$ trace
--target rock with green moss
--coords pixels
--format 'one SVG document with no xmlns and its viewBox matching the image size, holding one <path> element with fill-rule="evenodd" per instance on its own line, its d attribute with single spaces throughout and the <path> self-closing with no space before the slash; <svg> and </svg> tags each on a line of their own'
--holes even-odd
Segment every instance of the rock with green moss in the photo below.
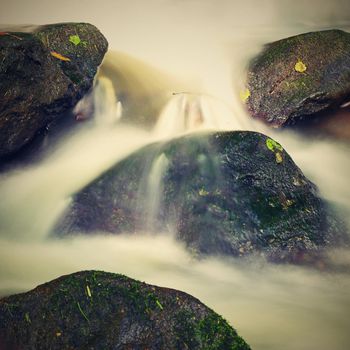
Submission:
<svg viewBox="0 0 350 350">
<path fill-rule="evenodd" d="M 270 124 L 275 127 L 288 126 L 308 122 L 325 111 L 337 108 L 350 99 L 350 33 L 339 30 L 326 30 L 328 31 L 313 32 L 295 36 L 271 43 L 252 61 L 248 71 L 247 87 L 249 91 L 246 97 L 247 106 L 252 116 Z"/>
<path fill-rule="evenodd" d="M 146 147 L 118 164 L 74 196 L 71 204 L 55 229 L 56 234 L 108 232 L 115 233 L 136 233 L 142 231 L 174 231 L 178 239 L 186 243 L 189 249 L 199 254 L 223 254 L 233 256 L 245 256 L 253 254 L 261 254 L 274 261 L 285 261 L 299 263 L 314 262 L 326 246 L 336 246 L 346 242 L 345 230 L 332 213 L 330 208 L 318 195 L 317 189 L 303 174 L 280 144 L 265 135 L 253 132 L 231 132 L 198 134 L 186 136 L 161 144 L 154 144 Z"/>
<path fill-rule="evenodd" d="M 54 350 L 83 349 L 131 349 L 135 350 L 150 349 L 161 349 L 176 350 L 180 349 L 231 350 L 249 350 L 250 348 L 231 326 L 221 317 L 192 296 L 180 291 L 149 285 L 121 275 L 96 271 L 84 271 L 61 277 L 40 286 L 29 292 L 0 299 L 0 345 L 7 349 L 28 350 L 50 349 Z"/>
<path fill-rule="evenodd" d="M 107 49 L 108 44 L 105 38 L 96 27 L 90 24 L 82 23 L 64 23 L 48 25 L 36 28 L 32 33 L 14 32 L 0 32 L 0 96 L 1 100 L 0 109 L 0 160 L 11 156 L 21 149 L 60 118 L 72 108 L 76 103 L 92 86 L 94 77 Z"/>
</svg>

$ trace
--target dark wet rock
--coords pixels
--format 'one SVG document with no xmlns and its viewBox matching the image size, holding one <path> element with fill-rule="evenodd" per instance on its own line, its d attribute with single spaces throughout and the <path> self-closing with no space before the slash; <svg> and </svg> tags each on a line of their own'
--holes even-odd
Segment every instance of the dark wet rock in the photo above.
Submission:
<svg viewBox="0 0 350 350">
<path fill-rule="evenodd" d="M 2 32 L 0 36 L 0 96 L 1 100 L 0 109 L 0 159 L 5 159 L 21 149 L 40 133 L 45 133 L 45 129 L 67 113 L 76 103 L 92 86 L 94 77 L 107 49 L 108 44 L 106 40 L 96 27 L 85 23 L 65 23 L 44 26 L 37 28 L 32 33 L 14 32 Z"/>
<path fill-rule="evenodd" d="M 309 122 L 321 112 L 337 109 L 341 105 L 350 100 L 350 34 L 340 30 L 329 30 L 318 32 L 313 32 L 295 36 L 271 43 L 252 61 L 248 71 L 248 78 L 247 85 L 250 95 L 246 102 L 251 115 L 275 127 L 287 126 Z"/>
<path fill-rule="evenodd" d="M 55 349 L 59 350 L 70 349 L 155 349 L 198 349 L 246 350 L 251 349 L 229 324 L 214 312 L 192 296 L 176 290 L 158 287 L 139 282 L 121 275 L 96 271 L 84 271 L 62 277 L 42 285 L 27 293 L 15 295 L 0 300 L 0 340 L 11 349 L 25 350 Z"/>
<path fill-rule="evenodd" d="M 281 146 L 273 140 L 259 133 L 235 131 L 231 132 L 187 136 L 162 144 L 150 145 L 121 162 L 73 197 L 72 203 L 56 228 L 56 235 L 78 232 L 92 233 L 102 231 L 117 233 L 154 230 L 159 232 L 166 230 L 175 231 L 178 239 L 185 242 L 190 249 L 200 254 L 223 254 L 233 256 L 261 254 L 274 261 L 307 262 L 322 251 L 323 247 L 339 245 L 345 241 L 345 230 L 332 214 L 326 203 L 319 198 L 316 187 L 306 178 Z"/>
</svg>

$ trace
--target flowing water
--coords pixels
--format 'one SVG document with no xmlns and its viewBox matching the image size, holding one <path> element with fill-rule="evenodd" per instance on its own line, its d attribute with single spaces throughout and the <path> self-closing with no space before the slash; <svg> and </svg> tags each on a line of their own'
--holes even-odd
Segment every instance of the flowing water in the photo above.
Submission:
<svg viewBox="0 0 350 350">
<path fill-rule="evenodd" d="M 93 95 L 76 105 L 76 115 L 85 120 L 77 131 L 68 134 L 48 152 L 42 162 L 22 168 L 18 167 L 0 176 L 0 295 L 27 290 L 60 275 L 84 269 L 97 269 L 120 273 L 154 284 L 180 289 L 195 296 L 226 318 L 255 350 L 261 350 L 346 350 L 350 348 L 349 320 L 350 300 L 350 274 L 343 271 L 323 272 L 301 267 L 272 265 L 262 261 L 247 261 L 213 258 L 197 261 L 167 233 L 155 232 L 157 215 L 162 199 L 162 174 L 167 166 L 167 159 L 163 154 L 154 155 L 142 180 L 149 202 L 145 231 L 131 237 L 126 235 L 113 236 L 102 233 L 93 237 L 79 236 L 62 239 L 49 238 L 50 230 L 75 193 L 110 167 L 141 147 L 157 140 L 165 140 L 181 134 L 204 130 L 255 130 L 267 133 L 280 141 L 306 175 L 317 184 L 322 195 L 343 211 L 345 221 L 350 210 L 350 188 L 347 181 L 350 173 L 349 145 L 325 139 L 310 140 L 292 133 L 276 133 L 249 119 L 239 98 L 246 62 L 266 42 L 302 32 L 335 27 L 350 30 L 350 4 L 346 1 L 245 1 L 150 0 L 146 2 L 108 1 L 102 7 L 89 0 L 84 3 L 64 0 L 49 6 L 40 0 L 32 0 L 29 5 L 12 0 L 0 15 L 0 22 L 18 24 L 84 20 L 94 23 L 106 34 L 112 48 L 128 53 L 108 53 Z M 344 249 L 329 253 L 339 267 L 350 266 L 350 253 Z M 40 18 L 33 8 L 40 8 Z M 126 124 L 129 117 L 133 125 Z"/>
</svg>

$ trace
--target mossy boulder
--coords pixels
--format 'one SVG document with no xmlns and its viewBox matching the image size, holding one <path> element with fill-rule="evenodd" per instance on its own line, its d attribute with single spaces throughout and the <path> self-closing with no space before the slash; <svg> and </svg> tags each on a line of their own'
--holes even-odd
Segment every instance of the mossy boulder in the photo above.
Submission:
<svg viewBox="0 0 350 350">
<path fill-rule="evenodd" d="M 51 124 L 64 116 L 92 86 L 94 77 L 107 49 L 108 44 L 106 40 L 96 27 L 90 24 L 82 23 L 64 23 L 48 25 L 36 28 L 32 33 L 14 32 L 2 32 L 0 36 L 0 134 L 0 160 L 7 158 L 20 150 Z"/>
<path fill-rule="evenodd" d="M 84 271 L 61 277 L 48 283 L 41 285 L 29 292 L 0 299 L 0 340 L 7 349 L 30 350 L 50 349 L 54 350 L 77 349 L 131 349 L 135 350 L 150 349 L 164 349 L 249 350 L 250 348 L 229 324 L 217 314 L 192 296 L 180 291 L 149 285 L 121 275 L 96 271 Z"/>
<path fill-rule="evenodd" d="M 335 109 L 350 99 L 350 33 L 339 30 L 328 30 L 303 34 L 284 39 L 268 44 L 265 48 L 251 63 L 248 69 L 247 87 L 249 91 L 246 95 L 246 102 L 251 115 L 275 127 L 288 126 L 308 122 L 323 112 Z"/>
<path fill-rule="evenodd" d="M 234 131 L 230 132 L 197 134 L 186 136 L 161 144 L 154 144 L 146 147 L 118 164 L 74 196 L 71 204 L 55 229 L 55 233 L 60 235 L 77 232 L 92 233 L 101 231 L 115 233 L 134 233 L 151 230 L 159 232 L 170 230 L 193 251 L 200 254 L 223 254 L 233 256 L 243 256 L 253 254 L 261 254 L 274 261 L 305 262 L 317 255 L 327 246 L 335 246 L 346 242 L 345 230 L 332 213 L 330 208 L 318 195 L 316 187 L 306 178 L 287 153 L 277 142 L 262 134 L 253 132 Z"/>
</svg>

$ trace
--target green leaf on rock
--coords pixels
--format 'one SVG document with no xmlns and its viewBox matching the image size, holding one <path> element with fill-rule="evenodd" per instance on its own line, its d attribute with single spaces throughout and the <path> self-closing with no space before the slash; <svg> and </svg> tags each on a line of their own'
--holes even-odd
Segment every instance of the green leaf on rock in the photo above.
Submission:
<svg viewBox="0 0 350 350">
<path fill-rule="evenodd" d="M 72 35 L 69 37 L 69 41 L 75 45 L 77 46 L 78 45 L 81 43 L 81 40 L 79 36 L 77 35 Z"/>
<path fill-rule="evenodd" d="M 156 300 L 156 303 L 158 307 L 162 310 L 163 310 L 163 306 L 162 305 L 159 301 L 160 300 Z"/>
<path fill-rule="evenodd" d="M 269 150 L 273 152 L 277 151 L 281 151 L 281 152 L 283 151 L 283 147 L 277 142 L 274 140 L 270 138 L 267 138 L 266 141 L 266 145 Z"/>
<path fill-rule="evenodd" d="M 202 196 L 206 196 L 210 193 L 208 192 L 203 188 L 202 187 L 199 191 L 199 195 Z"/>
<path fill-rule="evenodd" d="M 28 312 L 26 313 L 25 314 L 25 319 L 27 323 L 31 324 L 31 320 Z"/>
<path fill-rule="evenodd" d="M 86 285 L 86 289 L 88 297 L 92 298 L 90 297 L 92 297 L 91 291 L 88 285 Z"/>
</svg>

